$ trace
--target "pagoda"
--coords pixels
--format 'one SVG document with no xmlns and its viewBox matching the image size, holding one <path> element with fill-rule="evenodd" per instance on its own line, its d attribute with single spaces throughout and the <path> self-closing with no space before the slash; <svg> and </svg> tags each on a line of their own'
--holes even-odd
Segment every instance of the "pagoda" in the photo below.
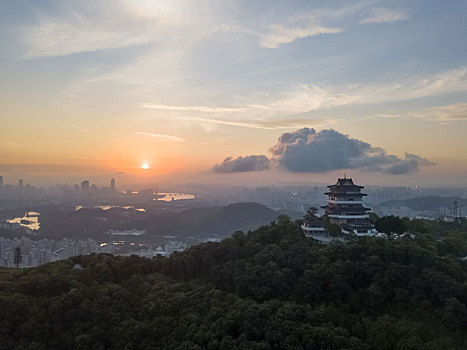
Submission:
<svg viewBox="0 0 467 350">
<path fill-rule="evenodd" d="M 311 207 L 305 216 L 303 221 L 301 227 L 306 236 L 316 238 L 316 236 L 320 236 L 329 237 L 325 229 L 323 220 L 320 217 L 316 216 L 317 209 L 313 208 L 315 210 L 310 212 Z"/>
<path fill-rule="evenodd" d="M 365 236 L 374 236 L 376 232 L 370 222 L 368 212 L 370 209 L 365 207 L 362 198 L 367 195 L 361 192 L 363 186 L 354 185 L 352 178 L 347 178 L 344 174 L 344 177 L 338 179 L 336 184 L 327 186 L 330 190 L 324 194 L 328 196 L 327 205 L 322 207 L 325 209 L 325 214 L 329 219 L 330 223 L 338 225 L 341 229 L 342 233 L 350 235 Z"/>
</svg>

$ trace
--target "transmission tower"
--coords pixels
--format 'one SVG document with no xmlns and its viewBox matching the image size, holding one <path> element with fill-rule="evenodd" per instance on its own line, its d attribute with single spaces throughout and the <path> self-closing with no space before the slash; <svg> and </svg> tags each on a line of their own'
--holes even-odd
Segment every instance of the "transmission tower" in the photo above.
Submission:
<svg viewBox="0 0 467 350">
<path fill-rule="evenodd" d="M 14 264 L 16 264 L 16 267 L 19 268 L 19 264 L 22 262 L 22 258 L 21 249 L 19 246 L 15 248 L 14 257 Z"/>
</svg>

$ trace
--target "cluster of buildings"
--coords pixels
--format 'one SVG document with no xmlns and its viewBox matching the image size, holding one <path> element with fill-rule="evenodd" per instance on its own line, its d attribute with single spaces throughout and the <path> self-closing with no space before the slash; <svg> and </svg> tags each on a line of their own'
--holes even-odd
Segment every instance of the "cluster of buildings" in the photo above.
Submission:
<svg viewBox="0 0 467 350">
<path fill-rule="evenodd" d="M 170 241 L 164 245 L 164 247 L 160 246 L 155 249 L 148 248 L 137 251 L 127 252 L 119 255 L 127 256 L 136 255 L 141 257 L 152 258 L 158 255 L 164 256 L 168 256 L 173 253 L 178 252 L 184 251 L 187 247 L 187 243 L 180 241 Z"/>
<path fill-rule="evenodd" d="M 80 185 L 76 184 L 75 183 L 74 188 L 75 192 L 80 193 L 84 195 L 87 195 L 91 193 L 96 193 L 99 191 L 98 187 L 94 184 L 90 184 L 90 180 L 83 180 Z M 116 182 L 114 178 L 112 178 L 110 182 L 110 187 L 106 189 L 111 191 L 111 193 L 115 193 L 116 191 Z"/>
<path fill-rule="evenodd" d="M 140 250 L 119 254 L 116 250 L 116 245 L 122 244 L 123 241 L 106 243 L 99 243 L 92 239 L 76 240 L 65 238 L 61 240 L 44 239 L 36 241 L 26 237 L 9 239 L 0 237 L 0 267 L 5 267 L 10 268 L 17 267 L 22 268 L 35 267 L 50 262 L 67 259 L 74 256 L 91 254 L 92 253 L 104 253 L 122 255 L 126 256 L 135 255 L 143 257 L 151 258 L 157 255 L 167 256 L 175 252 L 181 252 L 187 248 L 187 242 L 169 240 L 165 245 L 153 249 L 149 247 Z"/>
<path fill-rule="evenodd" d="M 333 227 L 348 237 L 353 236 L 374 236 L 378 233 L 374 228 L 369 219 L 369 213 L 370 209 L 364 206 L 363 199 L 366 195 L 360 191 L 365 187 L 354 184 L 353 180 L 344 176 L 344 178 L 338 178 L 336 184 L 327 186 L 329 191 L 324 194 L 328 196 L 326 205 L 321 207 L 325 210 L 323 217 L 317 217 L 315 212 L 307 214 L 302 224 L 302 228 L 306 235 L 310 237 L 325 241 L 331 239 L 334 232 Z"/>
<path fill-rule="evenodd" d="M 4 190 L 5 186 L 4 184 L 4 180 L 3 176 L 0 176 L 0 191 Z M 24 185 L 24 181 L 23 179 L 19 179 L 18 182 L 18 187 L 19 189 L 23 189 L 25 187 Z M 26 184 L 26 187 L 30 187 L 30 183 Z M 9 186 L 8 184 L 7 186 Z"/>
<path fill-rule="evenodd" d="M 37 241 L 32 240 L 26 237 L 10 239 L 0 237 L 0 266 L 5 267 L 17 267 L 17 262 L 19 267 L 34 267 L 46 263 L 66 259 L 73 256 L 82 255 L 93 253 L 114 253 L 114 245 L 99 245 L 96 241 L 91 239 L 81 240 L 63 239 L 58 241 L 45 239 Z M 15 252 L 17 256 L 15 259 Z M 18 253 L 20 258 L 18 259 Z"/>
</svg>

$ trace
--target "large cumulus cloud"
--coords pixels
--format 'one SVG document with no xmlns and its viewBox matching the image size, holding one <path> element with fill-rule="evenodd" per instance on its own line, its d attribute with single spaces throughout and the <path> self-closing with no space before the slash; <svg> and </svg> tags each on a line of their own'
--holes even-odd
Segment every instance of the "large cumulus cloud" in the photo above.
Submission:
<svg viewBox="0 0 467 350">
<path fill-rule="evenodd" d="M 232 157 L 228 157 L 221 163 L 214 166 L 213 169 L 214 172 L 222 173 L 243 172 L 260 171 L 269 169 L 269 165 L 270 161 L 266 156 L 262 155 L 249 155 L 251 156 L 240 157 L 233 159 Z"/>
<path fill-rule="evenodd" d="M 277 143 L 270 150 L 276 159 L 280 167 L 292 172 L 309 172 L 316 173 L 344 169 L 355 169 L 359 168 L 365 171 L 376 171 L 391 174 L 406 174 L 416 171 L 420 165 L 429 165 L 434 163 L 413 154 L 406 154 L 404 158 L 400 158 L 394 155 L 388 155 L 384 149 L 372 146 L 368 143 L 351 137 L 333 130 L 323 130 L 319 132 L 309 128 L 303 128 L 290 133 L 285 133 L 280 136 Z"/>
<path fill-rule="evenodd" d="M 375 147 L 368 143 L 330 129 L 318 132 L 312 128 L 304 128 L 280 135 L 276 144 L 268 150 L 273 154 L 271 160 L 263 155 L 257 155 L 234 158 L 228 157 L 220 164 L 214 166 L 213 171 L 222 173 L 266 170 L 274 165 L 291 172 L 318 173 L 335 170 L 352 169 L 360 169 L 364 171 L 385 173 L 396 175 L 412 173 L 418 170 L 419 166 L 435 164 L 430 161 L 413 154 L 407 153 L 402 158 L 395 155 L 388 154 L 383 148 Z"/>
</svg>

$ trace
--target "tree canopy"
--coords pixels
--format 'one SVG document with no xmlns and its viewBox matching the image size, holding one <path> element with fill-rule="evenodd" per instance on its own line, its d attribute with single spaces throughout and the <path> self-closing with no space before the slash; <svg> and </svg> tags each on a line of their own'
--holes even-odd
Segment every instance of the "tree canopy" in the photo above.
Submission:
<svg viewBox="0 0 467 350">
<path fill-rule="evenodd" d="M 396 234 L 398 235 L 402 234 L 407 230 L 407 226 L 403 219 L 396 216 L 390 215 L 392 216 L 387 216 L 377 219 L 375 225 L 376 230 L 380 232 L 385 233 L 388 235 Z"/>
<path fill-rule="evenodd" d="M 465 256 L 467 231 L 463 226 L 447 230 L 441 239 L 434 236 L 428 223 L 428 233 L 417 235 L 416 239 L 404 238 L 390 240 L 378 238 L 365 238 L 345 244 L 322 245 L 304 236 L 298 224 L 282 217 L 273 225 L 263 226 L 248 234 L 237 232 L 221 242 L 197 245 L 181 253 L 151 259 L 91 254 L 26 270 L 0 269 L 0 349 L 364 349 L 464 349 L 467 342 L 467 263 L 460 258 Z M 79 263 L 83 269 L 72 268 Z"/>
</svg>

